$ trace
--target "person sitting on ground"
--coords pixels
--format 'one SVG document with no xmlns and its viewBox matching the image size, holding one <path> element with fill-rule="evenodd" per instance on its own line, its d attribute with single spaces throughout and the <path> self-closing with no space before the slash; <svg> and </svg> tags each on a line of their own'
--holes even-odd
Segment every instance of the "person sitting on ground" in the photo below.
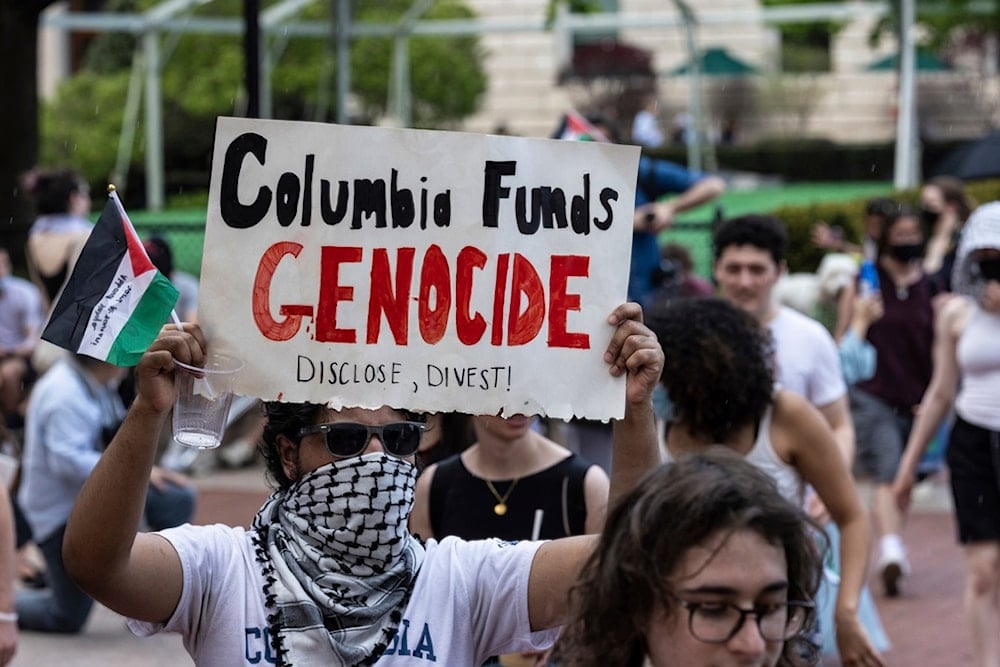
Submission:
<svg viewBox="0 0 1000 667">
<path fill-rule="evenodd" d="M 572 614 L 557 648 L 561 665 L 568 667 L 642 667 L 706 667 L 719 664 L 790 665 L 812 664 L 816 656 L 801 636 L 813 623 L 822 559 L 808 517 L 779 493 L 772 478 L 724 448 L 712 448 L 653 471 L 611 511 L 597 548 L 587 561 L 578 584 L 571 590 Z"/>
<path fill-rule="evenodd" d="M 664 437 L 667 461 L 718 444 L 725 444 L 771 475 L 788 501 L 802 505 L 806 483 L 813 487 L 840 531 L 841 580 L 833 617 L 821 621 L 835 627 L 837 648 L 844 664 L 884 664 L 858 616 L 867 567 L 869 537 L 867 517 L 849 470 L 822 415 L 801 396 L 775 384 L 770 336 L 749 313 L 720 298 L 677 300 L 649 312 L 648 322 L 664 349 L 665 363 L 662 378 L 673 412 Z"/>
<path fill-rule="evenodd" d="M 19 626 L 23 629 L 45 632 L 74 633 L 82 631 L 94 601 L 70 579 L 65 567 L 62 548 L 67 522 L 81 487 L 102 456 L 102 450 L 116 430 L 125 410 L 116 390 L 117 383 L 127 370 L 80 354 L 68 354 L 56 362 L 40 379 L 31 393 L 25 424 L 25 437 L 20 484 L 17 499 L 31 532 L 18 539 L 34 539 L 43 554 L 48 588 L 43 590 L 19 590 L 16 603 Z M 150 528 L 159 529 L 179 525 L 190 520 L 193 514 L 196 496 L 186 477 L 155 467 L 145 473 L 151 489 L 139 509 Z M 119 522 L 120 517 L 107 517 L 109 523 Z M 153 574 L 144 586 L 157 578 Z M 95 532 L 90 539 L 100 539 Z"/>
<path fill-rule="evenodd" d="M 197 366 L 204 362 L 206 343 L 198 325 L 165 326 L 137 366 L 139 393 L 121 428 L 80 493 L 65 536 L 66 566 L 81 587 L 112 609 L 132 619 L 129 626 L 137 633 L 179 632 L 197 665 L 254 665 L 265 659 L 280 664 L 351 664 L 410 665 L 421 658 L 444 665 L 477 665 L 491 655 L 548 648 L 566 611 L 566 596 L 583 562 L 596 543 L 595 535 L 543 542 L 463 541 L 454 537 L 420 543 L 406 529 L 417 474 L 413 462 L 422 426 L 413 414 L 389 407 L 332 409 L 320 404 L 268 403 L 263 452 L 269 472 L 279 487 L 258 513 L 250 530 L 220 526 L 188 526 L 156 533 L 137 532 L 159 431 L 175 399 L 174 359 Z M 611 489 L 614 497 L 625 494 L 658 460 L 650 395 L 662 369 L 662 352 L 635 303 L 616 307 L 607 320 L 614 329 L 604 357 L 612 376 L 625 378 L 625 418 L 615 424 L 615 465 Z"/>
</svg>

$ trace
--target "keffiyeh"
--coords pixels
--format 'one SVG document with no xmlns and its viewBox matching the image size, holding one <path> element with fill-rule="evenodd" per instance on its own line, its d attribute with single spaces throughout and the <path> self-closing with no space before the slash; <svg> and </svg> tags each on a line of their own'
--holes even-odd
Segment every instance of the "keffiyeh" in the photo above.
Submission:
<svg viewBox="0 0 1000 667">
<path fill-rule="evenodd" d="M 328 464 L 304 476 L 288 489 L 276 491 L 259 511 L 253 524 L 257 554 L 265 580 L 264 591 L 272 640 L 281 665 L 370 665 L 380 657 L 395 634 L 424 556 L 423 547 L 407 530 L 407 521 L 413 502 L 416 472 L 412 464 L 379 452 Z"/>
</svg>

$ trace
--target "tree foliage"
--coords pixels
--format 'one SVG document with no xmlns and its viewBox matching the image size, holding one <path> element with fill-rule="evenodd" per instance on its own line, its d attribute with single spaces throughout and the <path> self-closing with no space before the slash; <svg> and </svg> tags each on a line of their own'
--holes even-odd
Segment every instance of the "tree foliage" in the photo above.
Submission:
<svg viewBox="0 0 1000 667">
<path fill-rule="evenodd" d="M 169 181 L 207 170 L 217 115 L 243 115 L 245 107 L 243 43 L 241 35 L 197 34 L 166 34 L 161 38 L 164 139 Z M 97 183 L 106 177 L 114 161 L 132 60 L 141 50 L 135 36 L 109 33 L 98 36 L 88 50 L 85 69 L 64 83 L 45 113 L 44 152 L 47 160 L 74 164 Z M 450 128 L 475 111 L 488 84 L 482 63 L 485 54 L 476 36 L 416 37 L 410 39 L 413 126 L 431 128 Z M 332 39 L 298 37 L 287 39 L 278 34 L 267 41 L 274 65 L 271 76 L 272 117 L 291 120 L 332 121 L 336 114 L 336 59 Z M 352 122 L 374 122 L 386 114 L 393 40 L 365 37 L 351 41 L 352 96 L 363 114 Z M 409 0 L 384 0 L 377 3 L 357 2 L 353 20 L 357 23 L 380 21 L 396 23 L 413 2 Z M 459 0 L 438 0 L 422 18 L 433 19 L 474 17 L 473 12 Z M 197 8 L 198 15 L 240 17 L 242 0 L 217 0 Z M 308 6 L 298 20 L 313 20 L 331 25 L 330 2 L 316 2 Z M 116 0 L 108 5 L 108 10 L 142 12 L 158 3 L 153 0 Z M 141 164 L 143 133 L 139 128 L 132 164 Z M 261 3 L 264 8 L 276 4 L 274 0 Z"/>
</svg>

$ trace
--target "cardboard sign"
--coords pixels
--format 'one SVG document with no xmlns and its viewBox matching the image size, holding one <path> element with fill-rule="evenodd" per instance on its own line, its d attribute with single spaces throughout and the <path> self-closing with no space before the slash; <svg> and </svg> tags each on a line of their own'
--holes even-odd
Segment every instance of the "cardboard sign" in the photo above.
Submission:
<svg viewBox="0 0 1000 667">
<path fill-rule="evenodd" d="M 611 378 L 602 356 L 613 332 L 606 315 L 626 299 L 638 148 L 613 145 L 445 132 L 222 118 L 217 124 L 198 315 L 212 347 L 246 361 L 235 391 L 266 400 L 325 402 L 336 408 L 389 406 L 425 411 L 458 411 L 476 414 L 544 414 L 556 417 L 618 418 L 624 413 L 624 380 Z"/>
</svg>

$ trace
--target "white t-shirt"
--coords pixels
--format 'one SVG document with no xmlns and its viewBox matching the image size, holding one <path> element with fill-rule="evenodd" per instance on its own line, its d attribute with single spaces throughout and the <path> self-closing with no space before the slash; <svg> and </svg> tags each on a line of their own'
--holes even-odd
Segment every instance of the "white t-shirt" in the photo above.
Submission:
<svg viewBox="0 0 1000 667">
<path fill-rule="evenodd" d="M 774 340 L 776 363 L 776 378 L 781 387 L 804 396 L 811 404 L 818 408 L 825 407 L 845 395 L 847 390 L 841 369 L 837 347 L 828 331 L 818 322 L 790 308 L 781 306 L 777 314 L 768 324 Z"/>
<path fill-rule="evenodd" d="M 450 536 L 440 542 L 428 540 L 425 557 L 396 636 L 377 664 L 386 667 L 430 664 L 464 666 L 479 665 L 491 655 L 545 649 L 554 643 L 559 629 L 530 633 L 528 615 L 528 577 L 539 542 L 508 543 L 499 540 L 465 541 Z M 159 533 L 171 542 L 181 558 L 184 585 L 177 609 L 165 625 L 128 619 L 129 628 L 139 637 L 165 630 L 182 634 L 185 647 L 198 666 L 210 667 L 274 665 L 276 658 L 271 648 L 262 591 L 263 583 L 249 532 L 242 528 L 186 525 Z"/>
</svg>

